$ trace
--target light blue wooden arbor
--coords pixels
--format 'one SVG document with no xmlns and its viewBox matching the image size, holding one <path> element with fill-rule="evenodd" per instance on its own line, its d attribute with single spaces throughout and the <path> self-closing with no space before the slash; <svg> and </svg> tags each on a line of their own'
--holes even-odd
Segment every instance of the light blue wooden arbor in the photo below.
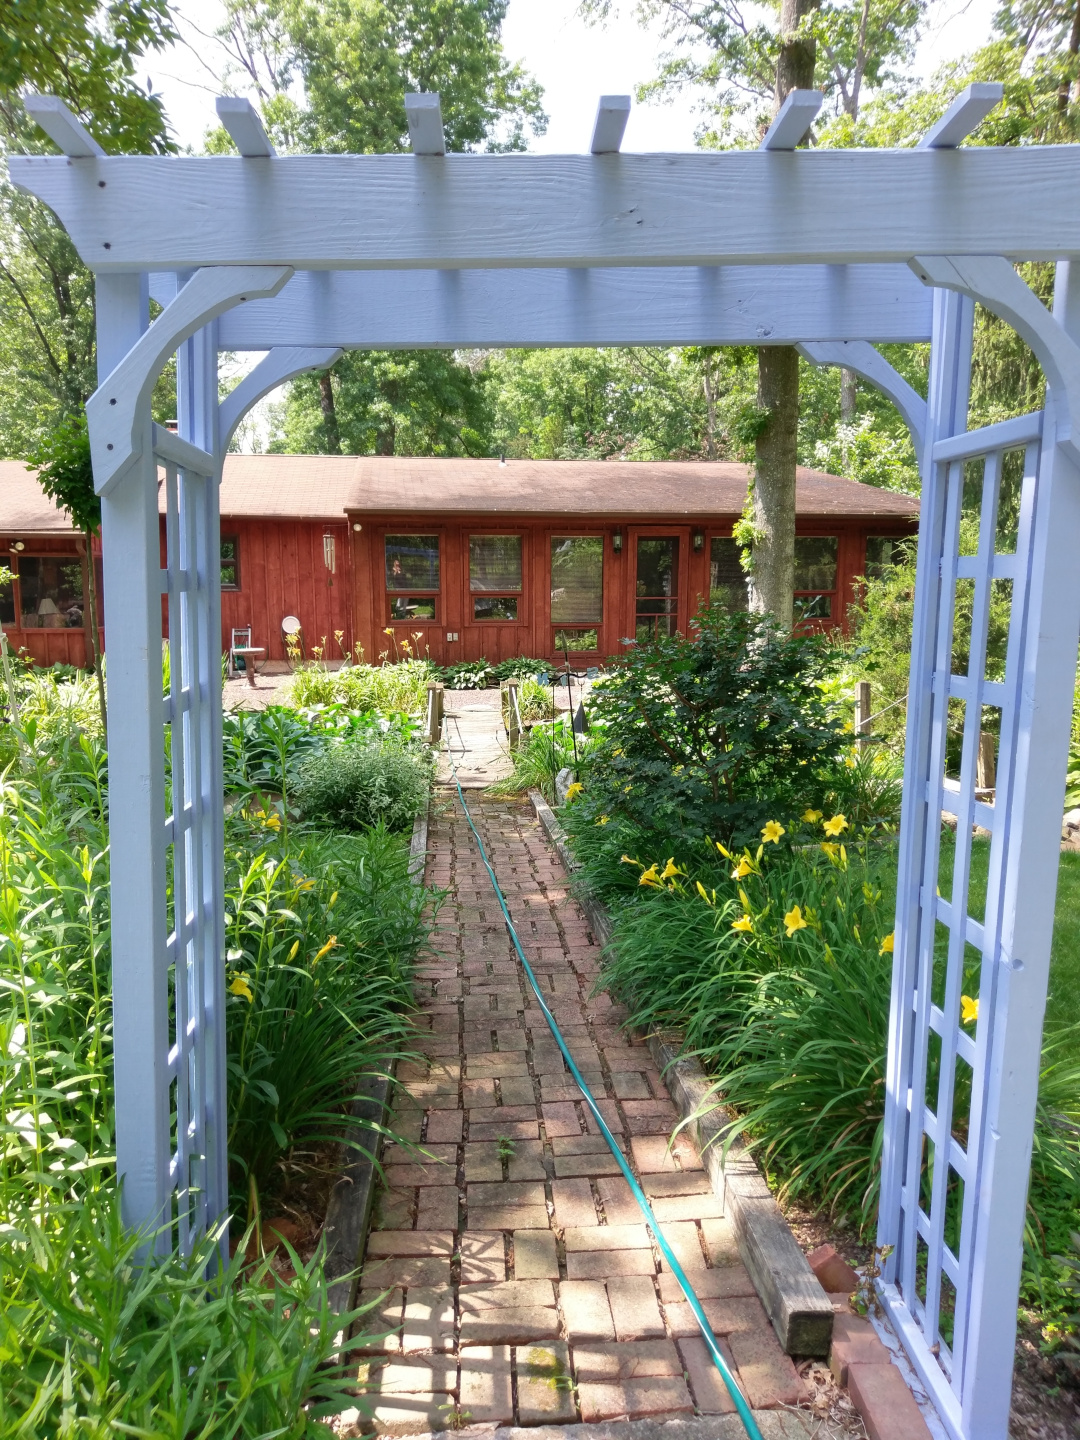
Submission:
<svg viewBox="0 0 1080 1440">
<path fill-rule="evenodd" d="M 108 648 L 117 1147 L 131 1224 L 174 1223 L 181 1246 L 223 1215 L 226 1185 L 218 483 L 226 441 L 245 411 L 273 386 L 352 347 L 797 343 L 812 362 L 850 366 L 898 404 L 922 457 L 923 495 L 908 725 L 879 1243 L 891 1246 L 880 1298 L 954 1440 L 1005 1440 L 1080 611 L 1080 147 L 956 148 L 1000 96 L 1000 86 L 974 86 L 914 151 L 796 151 L 821 96 L 791 96 L 758 152 L 642 156 L 618 154 L 628 101 L 602 99 L 589 156 L 444 155 L 437 97 L 409 97 L 413 156 L 276 156 L 248 102 L 222 99 L 217 108 L 244 158 L 107 157 L 58 101 L 36 97 L 27 106 L 63 154 L 10 159 L 12 180 L 53 208 L 97 278 L 100 386 L 88 405 L 95 478 L 102 499 Z M 975 301 L 1007 320 L 1034 350 L 1049 383 L 1045 412 L 968 433 L 968 377 Z M 928 402 L 891 370 L 873 342 L 933 340 Z M 1000 718 L 998 786 L 992 807 L 976 796 L 976 750 L 988 709 Z M 1005 680 L 985 678 L 988 611 L 994 589 L 1011 601 Z M 177 354 L 179 436 L 154 426 L 148 403 L 157 374 Z M 974 914 L 968 892 L 972 824 L 991 831 L 989 894 Z M 217 364 L 220 350 L 266 351 L 246 381 L 219 402 Z M 1052 315 L 1017 276 L 1018 259 L 1058 262 Z M 973 615 L 966 675 L 953 672 L 954 614 L 961 590 Z M 961 555 L 959 519 L 965 483 L 982 497 L 978 546 Z M 965 956 L 980 964 L 978 1025 L 961 1023 L 960 994 Z M 952 885 L 938 880 L 941 811 L 958 820 Z M 945 775 L 948 703 L 964 711 L 960 773 Z M 160 606 L 168 598 L 172 654 L 171 694 L 161 697 Z M 1005 534 L 998 504 L 1019 487 L 1019 525 Z M 167 495 L 167 565 L 159 554 L 158 474 Z M 149 295 L 164 307 L 150 325 Z"/>
</svg>

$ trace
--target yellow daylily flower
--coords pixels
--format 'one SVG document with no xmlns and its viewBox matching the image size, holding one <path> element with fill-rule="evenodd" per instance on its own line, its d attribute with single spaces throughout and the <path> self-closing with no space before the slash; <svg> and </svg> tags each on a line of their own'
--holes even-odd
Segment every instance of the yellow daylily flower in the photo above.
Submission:
<svg viewBox="0 0 1080 1440">
<path fill-rule="evenodd" d="M 714 842 L 719 853 L 726 859 L 730 860 L 734 859 L 732 853 L 720 842 Z"/>
<path fill-rule="evenodd" d="M 394 632 L 392 627 L 386 627 L 383 633 L 389 636 L 393 636 Z"/>
<path fill-rule="evenodd" d="M 271 811 L 263 811 L 259 813 L 258 818 L 264 827 L 274 830 L 280 829 L 281 825 L 281 819 L 277 812 Z"/>
<path fill-rule="evenodd" d="M 667 880 L 685 873 L 676 866 L 672 856 L 666 863 L 665 868 L 660 876 L 661 881 Z"/>
<path fill-rule="evenodd" d="M 822 819 L 822 812 L 819 810 L 808 808 L 801 817 L 804 822 L 814 824 Z"/>
<path fill-rule="evenodd" d="M 883 939 L 879 948 L 879 955 L 891 954 L 894 953 L 894 933 L 891 933 Z"/>
<path fill-rule="evenodd" d="M 822 842 L 821 848 L 826 855 L 831 859 L 835 860 L 837 856 L 840 847 L 834 842 Z"/>
<path fill-rule="evenodd" d="M 704 901 L 711 906 L 715 906 L 715 889 L 712 893 L 712 899 L 700 881 L 695 881 L 696 887 L 699 894 Z"/>
<path fill-rule="evenodd" d="M 621 863 L 628 863 L 642 868 L 642 862 L 631 857 L 624 853 L 621 857 Z"/>
<path fill-rule="evenodd" d="M 658 868 L 655 863 L 647 869 L 644 870 L 639 878 L 639 885 L 647 885 L 657 887 L 660 885 Z"/>
<path fill-rule="evenodd" d="M 320 949 L 313 958 L 312 965 L 316 964 L 338 944 L 336 935 L 331 935 L 329 939 Z"/>
<path fill-rule="evenodd" d="M 732 871 L 731 876 L 733 880 L 740 880 L 748 874 L 753 873 L 753 867 L 748 858 L 744 856 L 739 861 L 736 869 Z"/>
<path fill-rule="evenodd" d="M 245 998 L 249 1003 L 253 1002 L 253 991 L 249 982 L 244 975 L 238 974 L 233 980 L 228 988 L 230 993 Z"/>
<path fill-rule="evenodd" d="M 965 995 L 961 995 L 961 1001 L 962 1023 L 967 1024 L 977 1022 L 979 1014 L 979 1002 L 978 998 L 973 999 Z"/>
<path fill-rule="evenodd" d="M 584 791 L 584 787 L 583 783 L 574 781 L 567 789 L 566 798 L 567 802 L 571 801 Z"/>
<path fill-rule="evenodd" d="M 606 814 L 601 814 L 594 823 L 601 826 L 606 825 L 610 820 L 610 816 Z"/>
<path fill-rule="evenodd" d="M 784 917 L 787 938 L 792 938 L 797 931 L 807 927 L 807 923 L 803 916 L 800 906 L 796 904 Z"/>
<path fill-rule="evenodd" d="M 839 836 L 845 829 L 849 828 L 846 818 L 843 814 L 838 814 L 825 821 L 823 827 L 826 834 L 830 836 Z"/>
<path fill-rule="evenodd" d="M 849 755 L 845 757 L 844 762 L 845 766 L 850 769 L 856 768 L 857 761 L 854 756 Z"/>
<path fill-rule="evenodd" d="M 731 923 L 731 928 L 737 931 L 747 933 L 752 933 L 753 926 L 751 916 L 744 914 Z"/>
<path fill-rule="evenodd" d="M 761 831 L 763 843 L 778 843 L 779 839 L 786 833 L 785 829 L 778 821 L 768 821 Z"/>
</svg>

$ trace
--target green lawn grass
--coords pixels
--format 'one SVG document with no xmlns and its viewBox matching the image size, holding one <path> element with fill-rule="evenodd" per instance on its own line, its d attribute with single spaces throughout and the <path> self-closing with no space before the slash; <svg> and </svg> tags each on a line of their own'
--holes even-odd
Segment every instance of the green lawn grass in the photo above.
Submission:
<svg viewBox="0 0 1080 1440">
<path fill-rule="evenodd" d="M 1062 852 L 1060 860 L 1046 1022 L 1048 1032 L 1073 1024 L 1080 1020 L 1080 852 Z M 971 886 L 971 909 L 977 916 L 981 915 L 986 893 L 990 845 L 989 840 L 974 839 L 972 847 Z M 955 838 L 948 830 L 942 835 L 941 874 L 942 893 L 949 894 Z M 1080 1064 L 1080 1029 L 1068 1048 L 1069 1058 Z"/>
</svg>

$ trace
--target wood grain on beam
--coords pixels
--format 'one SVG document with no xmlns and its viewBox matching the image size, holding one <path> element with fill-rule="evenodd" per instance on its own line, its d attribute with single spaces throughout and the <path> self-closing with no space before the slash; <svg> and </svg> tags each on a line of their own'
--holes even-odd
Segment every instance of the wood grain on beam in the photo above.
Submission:
<svg viewBox="0 0 1080 1440">
<path fill-rule="evenodd" d="M 65 225 L 92 270 L 180 269 L 209 264 L 288 264 L 298 268 L 395 268 L 906 261 L 916 254 L 994 254 L 1033 259 L 1080 257 L 1080 145 L 890 151 L 868 150 L 739 151 L 678 155 L 560 156 L 533 155 L 361 156 L 289 156 L 257 165 L 227 157 L 101 157 L 73 165 L 63 157 L 10 156 L 12 181 L 49 204 Z"/>
<path fill-rule="evenodd" d="M 906 266 L 857 266 L 455 270 L 298 272 L 273 300 L 253 300 L 226 313 L 219 321 L 219 345 L 226 350 L 259 350 L 282 346 L 330 345 L 376 349 L 661 344 L 789 344 L 804 339 L 859 339 L 899 343 L 928 340 L 931 332 L 932 296 Z"/>
</svg>

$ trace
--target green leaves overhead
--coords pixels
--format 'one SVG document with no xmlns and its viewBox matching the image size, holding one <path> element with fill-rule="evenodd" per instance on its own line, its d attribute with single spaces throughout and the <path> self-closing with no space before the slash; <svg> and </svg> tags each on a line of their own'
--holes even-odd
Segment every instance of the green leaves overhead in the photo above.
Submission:
<svg viewBox="0 0 1080 1440">
<path fill-rule="evenodd" d="M 26 90 L 58 95 L 75 111 L 106 150 L 162 153 L 175 148 L 168 138 L 164 114 L 159 101 L 135 80 L 135 72 L 145 52 L 163 47 L 175 38 L 167 0 L 117 0 L 103 5 L 97 0 L 4 0 L 0 7 L 0 103 L 9 139 L 24 128 L 18 94 Z"/>
<path fill-rule="evenodd" d="M 508 0 L 327 0 L 228 0 L 228 22 L 221 34 L 245 83 L 256 88 L 273 141 L 282 149 L 334 153 L 391 153 L 408 149 L 405 93 L 436 90 L 440 95 L 447 145 L 449 150 L 524 150 L 528 133 L 542 133 L 546 127 L 539 86 L 519 65 L 507 63 L 499 38 Z"/>
</svg>

